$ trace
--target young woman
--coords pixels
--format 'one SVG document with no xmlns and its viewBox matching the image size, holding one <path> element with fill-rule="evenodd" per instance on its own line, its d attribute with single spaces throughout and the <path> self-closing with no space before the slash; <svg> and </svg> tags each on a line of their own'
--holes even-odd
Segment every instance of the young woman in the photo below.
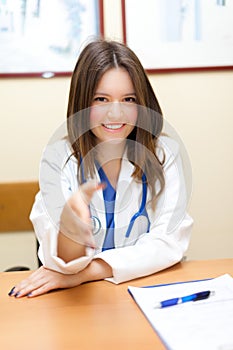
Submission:
<svg viewBox="0 0 233 350">
<path fill-rule="evenodd" d="M 178 144 L 168 137 L 161 134 L 163 126 L 162 113 L 157 99 L 143 68 L 136 55 L 127 47 L 119 42 L 102 40 L 97 40 L 88 44 L 81 53 L 74 70 L 71 82 L 67 116 L 67 136 L 48 145 L 42 158 L 40 176 L 40 191 L 36 197 L 31 216 L 35 231 L 40 244 L 39 255 L 43 265 L 10 291 L 9 296 L 21 297 L 26 296 L 33 297 L 47 292 L 52 289 L 73 287 L 89 281 L 104 279 L 118 283 L 151 274 L 168 267 L 180 261 L 189 244 L 192 220 L 186 212 L 187 196 Z"/>
</svg>

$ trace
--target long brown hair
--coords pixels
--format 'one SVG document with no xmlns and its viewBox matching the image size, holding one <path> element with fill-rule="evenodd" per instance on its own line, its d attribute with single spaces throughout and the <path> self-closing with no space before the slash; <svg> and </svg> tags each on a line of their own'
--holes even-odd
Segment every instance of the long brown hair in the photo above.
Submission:
<svg viewBox="0 0 233 350">
<path fill-rule="evenodd" d="M 141 182 L 143 171 L 146 175 L 148 184 L 151 190 L 152 198 L 157 198 L 162 191 L 165 184 L 163 168 L 163 164 L 164 160 L 159 160 L 156 150 L 158 137 L 161 133 L 163 125 L 162 111 L 148 78 L 139 60 L 133 51 L 125 45 L 119 42 L 98 39 L 91 42 L 84 48 L 79 57 L 74 70 L 71 81 L 67 115 L 67 120 L 68 136 L 74 151 L 74 155 L 77 159 L 79 168 L 82 160 L 85 156 L 84 172 L 85 178 L 88 174 L 93 177 L 95 173 L 95 169 L 92 149 L 96 146 L 95 138 L 89 127 L 89 107 L 91 106 L 97 86 L 104 73 L 110 69 L 120 67 L 124 68 L 130 76 L 135 89 L 136 99 L 137 104 L 142 107 L 142 112 L 139 107 L 138 118 L 139 122 L 128 137 L 129 143 L 127 150 L 128 154 L 128 159 L 134 164 L 135 168 L 132 176 Z M 155 182 L 159 180 L 159 191 L 155 194 Z M 79 170 L 78 180 L 82 182 L 82 177 Z M 78 118 L 73 117 L 78 114 Z"/>
</svg>

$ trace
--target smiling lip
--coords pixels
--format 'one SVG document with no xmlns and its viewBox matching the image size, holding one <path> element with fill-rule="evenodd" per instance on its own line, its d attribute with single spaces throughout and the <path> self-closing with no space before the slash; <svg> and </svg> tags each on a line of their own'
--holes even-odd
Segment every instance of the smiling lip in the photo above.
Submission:
<svg viewBox="0 0 233 350">
<path fill-rule="evenodd" d="M 112 132 L 113 131 L 118 131 L 124 127 L 126 125 L 122 123 L 116 123 L 114 124 L 102 124 L 103 127 L 108 130 Z"/>
</svg>

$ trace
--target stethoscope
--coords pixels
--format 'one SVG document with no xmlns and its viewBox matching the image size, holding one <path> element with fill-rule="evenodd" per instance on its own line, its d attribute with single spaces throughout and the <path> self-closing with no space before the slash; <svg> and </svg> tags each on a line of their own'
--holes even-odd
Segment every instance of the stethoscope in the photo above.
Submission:
<svg viewBox="0 0 233 350">
<path fill-rule="evenodd" d="M 146 176 L 143 172 L 142 179 L 142 198 L 140 207 L 138 211 L 134 214 L 130 220 L 125 236 L 127 238 L 129 238 L 134 226 L 136 221 L 141 217 L 143 217 L 146 219 L 147 223 L 146 233 L 148 233 L 150 229 L 150 222 L 148 214 L 146 209 L 147 189 L 147 181 Z M 100 232 L 101 228 L 101 224 L 100 220 L 97 216 L 93 216 L 91 217 L 93 224 L 93 234 L 96 235 Z"/>
<path fill-rule="evenodd" d="M 140 207 L 138 211 L 133 215 L 131 219 L 127 230 L 125 236 L 127 238 L 129 237 L 131 233 L 136 220 L 140 217 L 145 217 L 147 221 L 147 231 L 145 232 L 149 232 L 150 228 L 150 222 L 146 208 L 147 190 L 147 181 L 146 176 L 143 172 L 142 179 L 142 198 Z"/>
</svg>

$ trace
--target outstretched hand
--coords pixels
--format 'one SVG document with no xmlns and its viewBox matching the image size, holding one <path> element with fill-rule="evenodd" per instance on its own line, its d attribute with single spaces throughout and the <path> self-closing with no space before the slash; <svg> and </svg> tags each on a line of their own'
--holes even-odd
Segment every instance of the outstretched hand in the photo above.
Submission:
<svg viewBox="0 0 233 350">
<path fill-rule="evenodd" d="M 95 192 L 105 187 L 105 185 L 101 183 L 97 183 L 96 181 L 88 181 L 80 186 L 77 192 L 72 195 L 66 204 L 63 210 L 61 217 L 60 228 L 60 232 L 65 236 L 77 243 L 94 248 L 95 244 L 92 232 L 92 224 L 89 207 L 91 200 Z"/>
</svg>

